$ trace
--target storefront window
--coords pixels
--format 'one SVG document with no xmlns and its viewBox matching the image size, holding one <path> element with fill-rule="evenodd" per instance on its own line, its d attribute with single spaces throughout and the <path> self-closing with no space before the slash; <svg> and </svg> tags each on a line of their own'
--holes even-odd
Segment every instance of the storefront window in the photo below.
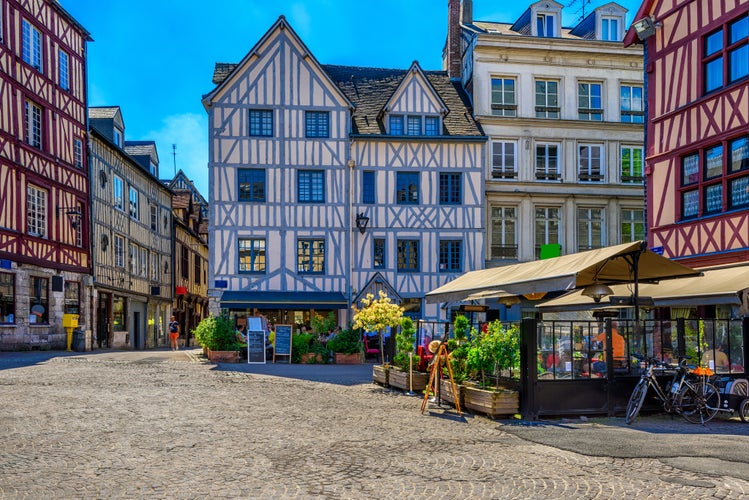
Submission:
<svg viewBox="0 0 749 500">
<path fill-rule="evenodd" d="M 15 277 L 13 274 L 5 273 L 0 273 L 0 323 L 15 323 Z"/>
<path fill-rule="evenodd" d="M 126 313 L 125 298 L 116 296 L 113 299 L 113 327 L 114 331 L 122 331 L 126 330 Z"/>
<path fill-rule="evenodd" d="M 69 314 L 80 314 L 80 282 L 66 281 L 64 291 L 65 298 L 64 307 L 64 313 Z"/>
<path fill-rule="evenodd" d="M 30 308 L 29 321 L 30 324 L 47 324 L 49 320 L 48 311 L 48 279 L 41 277 L 32 277 L 30 282 L 29 299 Z"/>
</svg>

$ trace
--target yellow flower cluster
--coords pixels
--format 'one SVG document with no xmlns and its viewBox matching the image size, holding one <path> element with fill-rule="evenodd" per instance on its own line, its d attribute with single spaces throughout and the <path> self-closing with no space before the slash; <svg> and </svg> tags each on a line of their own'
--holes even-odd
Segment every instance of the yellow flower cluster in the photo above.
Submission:
<svg viewBox="0 0 749 500">
<path fill-rule="evenodd" d="M 391 300 L 384 291 L 379 291 L 379 298 L 375 299 L 373 294 L 367 294 L 361 302 L 363 306 L 360 310 L 356 306 L 352 306 L 354 313 L 354 328 L 361 328 L 366 331 L 370 332 L 379 331 L 387 327 L 398 327 L 403 316 L 404 309 L 398 305 L 391 302 Z"/>
</svg>

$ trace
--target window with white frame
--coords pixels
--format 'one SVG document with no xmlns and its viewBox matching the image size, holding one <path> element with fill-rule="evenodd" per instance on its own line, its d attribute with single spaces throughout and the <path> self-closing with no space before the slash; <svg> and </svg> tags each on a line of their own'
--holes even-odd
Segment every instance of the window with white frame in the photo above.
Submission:
<svg viewBox="0 0 749 500">
<path fill-rule="evenodd" d="M 603 182 L 604 178 L 602 166 L 603 145 L 598 145 L 582 144 L 578 146 L 578 180 L 582 182 Z"/>
<path fill-rule="evenodd" d="M 535 118 L 542 118 L 558 119 L 560 115 L 559 97 L 558 90 L 559 82 L 552 80 L 536 80 L 535 85 Z"/>
<path fill-rule="evenodd" d="M 622 146 L 620 159 L 621 165 L 621 181 L 624 183 L 640 183 L 644 181 L 643 172 L 643 148 L 640 146 Z"/>
<path fill-rule="evenodd" d="M 145 277 L 143 278 L 148 278 L 148 265 L 149 261 L 148 256 L 148 250 L 142 246 L 140 249 L 140 276 Z"/>
<path fill-rule="evenodd" d="M 22 20 L 22 60 L 41 72 L 43 71 L 42 50 L 42 34 L 37 28 L 33 26 L 25 19 Z"/>
<path fill-rule="evenodd" d="M 58 75 L 59 85 L 62 89 L 66 90 L 70 90 L 69 57 L 67 53 L 59 48 L 58 53 Z"/>
<path fill-rule="evenodd" d="M 139 194 L 136 188 L 132 186 L 129 186 L 129 213 L 130 217 L 136 220 L 139 220 Z"/>
<path fill-rule="evenodd" d="M 560 145 L 551 143 L 536 143 L 536 157 L 535 176 L 537 180 L 559 180 L 561 171 L 559 161 L 559 153 Z"/>
<path fill-rule="evenodd" d="M 150 279 L 153 281 L 159 281 L 159 268 L 158 264 L 159 260 L 158 258 L 158 254 L 154 252 L 151 252 Z"/>
<path fill-rule="evenodd" d="M 634 85 L 620 85 L 620 106 L 621 122 L 630 123 L 644 123 L 644 117 L 643 87 Z"/>
<path fill-rule="evenodd" d="M 124 183 L 121 177 L 113 173 L 112 178 L 113 200 L 113 207 L 121 211 L 124 211 Z"/>
<path fill-rule="evenodd" d="M 125 268 L 125 241 L 124 237 L 119 235 L 114 235 L 114 253 L 113 251 L 114 258 L 114 264 L 116 267 Z"/>
<path fill-rule="evenodd" d="M 621 22 L 620 18 L 616 17 L 607 17 L 605 16 L 601 18 L 601 41 L 621 41 L 620 28 Z"/>
<path fill-rule="evenodd" d="M 83 238 L 84 218 L 86 213 L 85 208 L 83 203 L 78 203 L 77 205 L 79 214 L 81 214 L 79 221 L 73 225 L 73 227 L 75 234 L 75 243 L 78 248 L 83 248 Z"/>
<path fill-rule="evenodd" d="M 32 236 L 46 238 L 47 234 L 47 191 L 32 185 L 27 185 L 27 192 L 26 208 L 27 214 L 27 233 Z"/>
<path fill-rule="evenodd" d="M 518 259 L 517 231 L 517 211 L 516 207 L 499 206 L 491 206 L 491 259 Z"/>
<path fill-rule="evenodd" d="M 113 140 L 115 144 L 116 145 L 121 148 L 122 148 L 123 142 L 123 132 L 116 128 L 113 131 Z"/>
<path fill-rule="evenodd" d="M 513 141 L 494 141 L 492 144 L 492 178 L 513 179 L 517 177 L 516 158 L 516 143 Z"/>
<path fill-rule="evenodd" d="M 644 210 L 633 208 L 622 208 L 621 211 L 620 235 L 621 243 L 628 243 L 643 240 L 645 237 L 645 229 Z"/>
<path fill-rule="evenodd" d="M 75 138 L 73 142 L 73 162 L 75 167 L 82 169 L 83 167 L 83 144 L 81 139 Z"/>
<path fill-rule="evenodd" d="M 151 229 L 154 233 L 158 234 L 158 227 L 157 220 L 158 208 L 156 205 L 152 204 L 149 206 L 150 216 L 150 225 Z"/>
<path fill-rule="evenodd" d="M 540 258 L 542 245 L 559 244 L 560 240 L 560 209 L 557 207 L 545 207 L 537 206 L 535 209 L 535 243 L 536 259 Z"/>
<path fill-rule="evenodd" d="M 603 112 L 602 107 L 601 84 L 589 82 L 578 82 L 578 112 L 580 120 L 593 121 L 601 121 Z"/>
<path fill-rule="evenodd" d="M 536 18 L 536 36 L 541 37 L 558 37 L 556 27 L 556 15 L 551 13 L 537 13 Z"/>
<path fill-rule="evenodd" d="M 577 251 L 584 251 L 603 247 L 603 208 L 581 207 L 577 207 Z"/>
<path fill-rule="evenodd" d="M 42 148 L 42 109 L 39 105 L 32 101 L 27 99 L 25 103 L 26 121 L 25 119 L 26 138 L 26 142 L 33 147 L 40 149 Z"/>
<path fill-rule="evenodd" d="M 129 265 L 128 269 L 131 274 L 137 273 L 138 269 L 138 247 L 134 243 L 130 242 L 128 248 L 128 259 Z"/>
<path fill-rule="evenodd" d="M 491 111 L 493 116 L 501 116 L 512 117 L 516 116 L 517 106 L 515 91 L 515 78 L 491 78 Z"/>
</svg>

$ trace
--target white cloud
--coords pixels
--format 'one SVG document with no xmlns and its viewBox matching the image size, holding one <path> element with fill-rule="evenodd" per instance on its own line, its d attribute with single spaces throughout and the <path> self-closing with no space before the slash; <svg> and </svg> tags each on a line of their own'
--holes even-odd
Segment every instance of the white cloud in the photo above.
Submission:
<svg viewBox="0 0 749 500">
<path fill-rule="evenodd" d="M 144 134 L 144 140 L 152 140 L 156 141 L 159 158 L 159 178 L 164 179 L 171 179 L 180 168 L 193 182 L 203 196 L 208 200 L 208 133 L 207 116 L 193 113 L 166 116 L 162 121 L 161 128 Z M 176 168 L 175 165 L 175 158 L 172 145 L 176 145 Z"/>
</svg>

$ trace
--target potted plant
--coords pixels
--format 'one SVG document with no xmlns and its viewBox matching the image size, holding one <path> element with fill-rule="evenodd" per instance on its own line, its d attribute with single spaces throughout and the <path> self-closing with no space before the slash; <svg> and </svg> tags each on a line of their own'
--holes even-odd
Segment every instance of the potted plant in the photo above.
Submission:
<svg viewBox="0 0 749 500">
<path fill-rule="evenodd" d="M 310 350 L 314 335 L 310 333 L 296 333 L 292 335 L 292 350 L 291 363 L 306 363 L 309 356 Z"/>
<path fill-rule="evenodd" d="M 240 358 L 239 352 L 240 348 L 236 336 L 236 331 L 232 322 L 227 318 L 223 316 L 216 317 L 211 315 L 203 319 L 197 327 L 192 332 L 196 340 L 207 352 L 209 360 L 213 362 L 238 362 Z"/>
<path fill-rule="evenodd" d="M 520 358 L 519 345 L 519 330 L 517 326 L 509 327 L 502 325 L 498 320 L 489 324 L 486 332 L 472 339 L 467 354 L 466 363 L 468 372 L 473 374 L 477 381 L 471 384 L 464 384 L 464 403 L 466 408 L 486 414 L 492 418 L 499 415 L 513 415 L 519 412 L 519 392 L 515 389 L 509 389 L 500 385 L 501 379 L 500 374 L 504 371 L 508 371 L 511 376 L 518 371 Z M 494 376 L 494 384 L 488 383 L 488 376 L 491 372 Z"/>
<path fill-rule="evenodd" d="M 362 362 L 363 352 L 363 344 L 358 333 L 350 328 L 342 331 L 330 340 L 328 342 L 328 347 L 334 354 L 334 359 L 336 364 L 356 364 Z"/>
<path fill-rule="evenodd" d="M 464 407 L 463 387 L 462 384 L 468 379 L 467 365 L 467 361 L 469 345 L 468 340 L 468 333 L 470 328 L 471 334 L 471 338 L 477 336 L 477 331 L 471 327 L 468 319 L 462 315 L 458 315 L 455 320 L 453 326 L 453 338 L 449 339 L 447 343 L 447 347 L 449 352 L 449 362 L 452 373 L 453 381 L 456 387 L 454 391 L 449 379 L 450 372 L 444 367 L 442 376 L 440 380 L 440 399 L 455 405 L 456 399 L 455 392 L 458 392 L 458 399 L 461 407 Z"/>
<path fill-rule="evenodd" d="M 420 357 L 414 355 L 414 348 L 416 340 L 416 331 L 414 327 L 412 319 L 404 316 L 401 320 L 401 327 L 399 331 L 396 335 L 396 352 L 392 362 L 394 366 L 390 369 L 389 378 L 389 385 L 403 390 L 416 391 L 422 391 L 426 386 L 428 374 L 421 372 L 414 372 L 414 367 L 418 364 Z"/>
<path fill-rule="evenodd" d="M 385 363 L 384 351 L 383 330 L 388 327 L 393 328 L 398 326 L 403 315 L 403 308 L 396 304 L 393 304 L 390 299 L 384 291 L 380 291 L 377 300 L 371 292 L 361 301 L 362 309 L 352 306 L 354 313 L 354 327 L 359 328 L 367 332 L 377 332 L 379 337 L 380 345 L 380 354 L 383 364 L 373 366 L 373 380 L 380 383 L 389 384 L 389 371 L 390 367 Z"/>
</svg>

